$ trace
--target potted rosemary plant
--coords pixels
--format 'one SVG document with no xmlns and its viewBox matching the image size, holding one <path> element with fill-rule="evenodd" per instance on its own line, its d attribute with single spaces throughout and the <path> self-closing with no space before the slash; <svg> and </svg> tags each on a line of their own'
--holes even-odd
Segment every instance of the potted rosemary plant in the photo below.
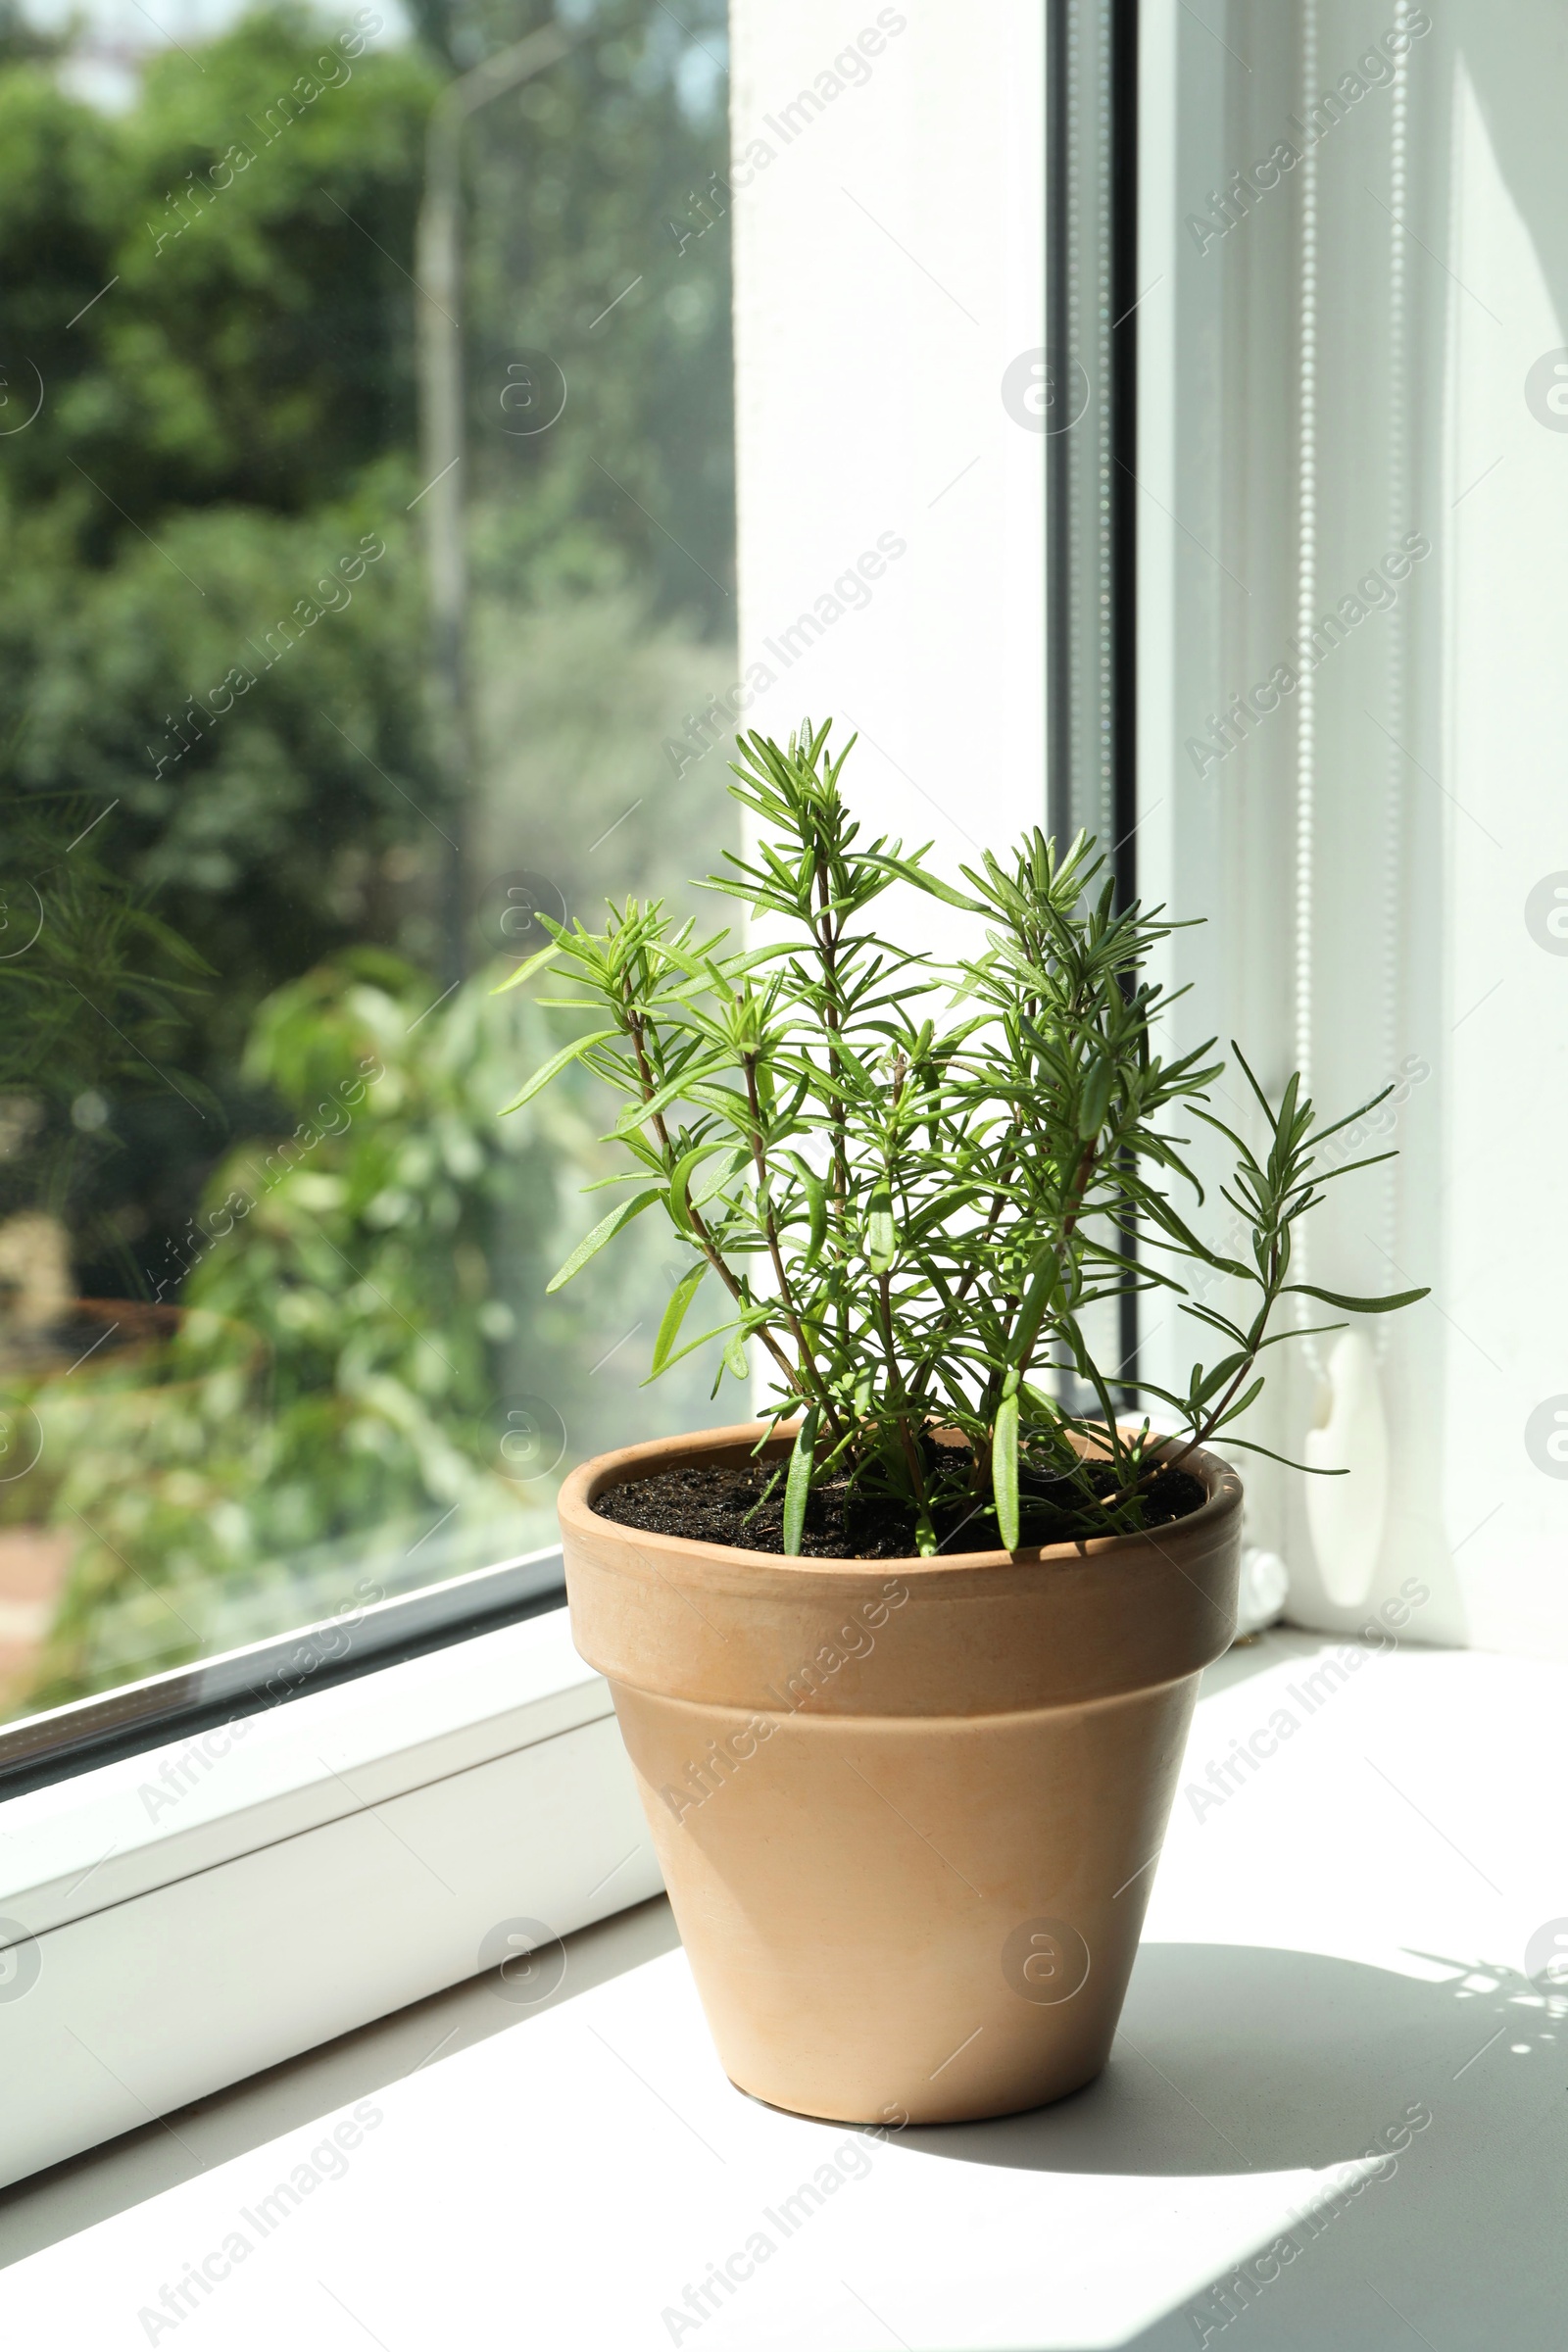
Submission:
<svg viewBox="0 0 1568 2352">
<path fill-rule="evenodd" d="M 1354 1299 L 1291 1279 L 1293 1231 L 1332 1176 L 1313 1161 L 1327 1136 L 1294 1077 L 1273 1103 L 1242 1061 L 1267 1142 L 1259 1154 L 1207 1105 L 1222 1065 L 1204 1048 L 1167 1060 L 1155 1049 L 1162 994 L 1142 969 L 1170 925 L 1134 906 L 1117 910 L 1091 842 L 1061 852 L 1038 832 L 949 885 L 897 844 L 859 845 L 824 724 L 788 744 L 748 736 L 732 791 L 757 821 L 759 848 L 710 882 L 753 918 L 744 942 L 632 901 L 599 932 L 565 926 L 507 985 L 551 965 L 595 1024 L 527 1080 L 519 1104 L 579 1059 L 621 1094 L 628 1190 L 569 1255 L 555 1289 L 648 1208 L 666 1216 L 688 1257 L 654 1343 L 653 1373 L 706 1344 L 724 1378 L 767 1381 L 760 1419 L 600 1456 L 569 1476 L 558 1499 L 575 1642 L 610 1683 L 681 1931 L 723 2063 L 739 2085 L 777 2105 L 843 2121 L 949 2121 L 1026 2108 L 1079 2087 L 1109 2054 L 1200 1671 L 1234 1637 L 1241 1481 L 1207 1446 L 1254 1402 L 1277 1313 L 1294 1293 L 1357 1313 L 1397 1307 L 1425 1294 Z M 1140 1384 L 1168 1426 L 1130 1423 L 1088 1337 L 1091 1309 L 1131 1287 L 1171 1291 L 1211 1344 L 1180 1394 Z M 1216 1252 L 1187 1221 L 1202 1198 L 1166 1120 L 1174 1111 L 1219 1130 L 1237 1156 L 1227 1198 L 1251 1232 L 1240 1257 Z M 946 966 L 881 937 L 873 910 L 902 882 L 975 918 L 975 952 Z M 1191 1272 L 1227 1275 L 1247 1302 L 1235 1318 L 1186 1294 Z"/>
</svg>

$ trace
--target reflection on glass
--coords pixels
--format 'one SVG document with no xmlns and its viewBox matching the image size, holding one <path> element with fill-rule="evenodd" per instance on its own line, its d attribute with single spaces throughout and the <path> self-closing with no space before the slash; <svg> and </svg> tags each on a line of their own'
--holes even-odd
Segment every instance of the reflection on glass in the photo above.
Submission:
<svg viewBox="0 0 1568 2352">
<path fill-rule="evenodd" d="M 716 692 L 735 673 L 724 18 L 712 0 L 670 13 L 635 0 L 505 10 L 427 0 L 416 12 L 169 14 L 167 46 L 108 1 L 72 30 L 0 16 L 0 1718 L 32 1711 L 550 1543 L 559 1477 L 602 1446 L 712 1417 L 706 1373 L 639 1385 L 670 1281 L 658 1235 L 547 1297 L 546 1281 L 600 1211 L 580 1191 L 611 1168 L 591 1081 L 497 1115 L 576 1018 L 493 990 L 557 921 L 631 892 L 680 897 L 733 839 Z M 443 290 L 425 276 L 443 122 L 456 119 L 455 277 Z M 471 106 L 478 69 L 554 24 L 562 55 Z M 431 368 L 431 301 L 445 318 L 445 395 Z M 440 483 L 424 467 L 433 436 L 458 453 Z"/>
</svg>

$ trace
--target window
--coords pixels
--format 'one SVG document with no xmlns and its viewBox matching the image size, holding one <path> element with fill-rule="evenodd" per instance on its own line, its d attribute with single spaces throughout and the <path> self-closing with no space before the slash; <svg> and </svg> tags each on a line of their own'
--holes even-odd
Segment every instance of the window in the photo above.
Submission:
<svg viewBox="0 0 1568 2352">
<path fill-rule="evenodd" d="M 1235 1035 L 1276 1095 L 1298 1060 L 1335 1109 L 1393 1085 L 1361 1148 L 1400 1148 L 1312 1239 L 1312 1279 L 1355 1290 L 1432 1281 L 1435 1300 L 1338 1352 L 1297 1349 L 1256 1429 L 1285 1454 L 1343 1444 L 1378 1507 L 1341 1515 L 1256 1465 L 1249 1533 L 1286 1558 L 1298 1622 L 1347 1633 L 1417 1576 L 1411 1638 L 1562 1654 L 1562 1383 L 1548 1229 L 1558 1162 L 1563 870 L 1554 793 L 1565 295 L 1546 156 L 1563 96 L 1560 44 L 1394 1 L 1375 38 L 1340 5 L 1005 0 L 984 41 L 940 9 L 877 8 L 820 37 L 817 12 L 597 0 L 507 17 L 426 3 L 414 20 L 170 19 L 175 45 L 103 16 L 61 50 L 39 16 L 7 30 L 5 475 L 2 912 L 0 1627 L 10 1733 L 0 1730 L 0 1971 L 35 1940 L 46 1971 L 0 2026 L 28 2056 L 20 2170 L 479 1969 L 511 1885 L 562 1934 L 656 1884 L 604 1690 L 569 1655 L 549 1507 L 559 1471 L 605 1444 L 727 1413 L 705 1381 L 638 1385 L 669 1277 L 654 1227 L 557 1294 L 544 1284 L 595 1216 L 596 1105 L 568 1090 L 508 1122 L 496 1110 L 573 1019 L 491 990 L 556 916 L 610 891 L 680 890 L 732 841 L 722 739 L 829 712 L 859 735 L 855 786 L 865 830 L 927 840 L 946 870 L 1035 822 L 1097 831 L 1122 890 L 1170 906 L 1171 1050 Z M 1184 1379 L 1179 1323 L 1152 1302 L 1120 1332 L 1126 1378 Z M 67 2022 L 95 2041 L 109 2075 L 49 2079 Z M 438 1907 L 404 1838 L 466 1856 Z M 251 1727 L 220 1782 L 199 1740 L 237 1714 Z"/>
<path fill-rule="evenodd" d="M 0 1721 L 72 1710 L 0 1743 L 13 1788 L 53 1748 L 89 1761 L 261 1685 L 286 1690 L 539 1604 L 551 1564 L 474 1574 L 549 1550 L 559 1476 L 605 1445 L 713 1417 L 704 1375 L 639 1386 L 670 1278 L 655 1227 L 553 1296 L 546 1282 L 594 1219 L 603 1107 L 571 1081 L 509 1119 L 501 1109 L 576 1019 L 494 990 L 557 919 L 625 893 L 682 895 L 733 838 L 722 749 L 736 665 L 725 19 L 710 0 L 672 14 L 644 0 L 499 12 L 379 5 L 342 14 L 219 4 L 154 20 L 105 4 L 7 19 L 0 77 L 4 332 L 0 796 Z M 162 1676 L 140 1697 L 83 1710 L 82 1701 Z M 397 1595 L 450 1584 L 451 1595 L 388 1614 Z M 310 1622 L 327 1629 L 305 1653 L 273 1640 Z M 179 1670 L 242 1651 L 218 1677 Z"/>
</svg>

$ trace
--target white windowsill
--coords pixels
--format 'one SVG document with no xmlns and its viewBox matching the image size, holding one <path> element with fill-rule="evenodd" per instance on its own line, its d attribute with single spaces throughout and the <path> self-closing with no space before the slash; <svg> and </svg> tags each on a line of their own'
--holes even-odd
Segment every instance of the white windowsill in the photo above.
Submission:
<svg viewBox="0 0 1568 2352">
<path fill-rule="evenodd" d="M 1368 1654 L 1310 1707 L 1302 1690 L 1334 1645 L 1280 1634 L 1223 1662 L 1198 1711 L 1183 1790 L 1284 1708 L 1298 1725 L 1273 1757 L 1201 1817 L 1180 1793 L 1115 2055 L 1103 2080 L 1073 2101 L 1001 2124 L 906 2134 L 886 2144 L 769 2111 L 733 2090 L 716 2065 L 679 1951 L 571 1996 L 571 1962 L 556 2004 L 378 2090 L 340 2179 L 325 2179 L 265 2234 L 244 2219 L 353 2112 L 359 2085 L 324 2052 L 315 2119 L 19 2262 L 0 2280 L 0 2312 L 12 2340 L 222 2343 L 225 2352 L 379 2342 L 389 2352 L 512 2339 L 616 2352 L 680 2343 L 739 2352 L 999 2352 L 1199 2343 L 1209 2282 L 1290 2230 L 1299 2250 L 1209 2342 L 1470 2352 L 1476 2343 L 1552 2341 L 1568 2259 L 1539 2201 L 1568 2154 L 1568 2000 L 1519 1976 L 1535 1932 L 1564 1911 L 1555 1730 L 1568 1690 L 1563 1669 L 1475 1653 Z M 252 2242 L 245 2260 L 164 2332 L 137 2319 L 238 2228 Z M 662 2317 L 760 2229 L 775 2245 L 767 2262 L 689 2330 Z M 1330 2209 L 1327 2192 L 1412 2105 L 1431 2115 L 1386 2177 Z M 786 2237 L 769 2215 L 827 2163 L 844 2183 Z"/>
<path fill-rule="evenodd" d="M 476 2044 L 517 2023 L 520 2011 L 498 1993 L 494 1971 L 458 1984 L 140 2128 L 0 2191 L 0 2271 L 227 2162 Z M 567 1964 L 561 1984 L 529 2013 L 536 2015 L 678 1945 L 668 1902 L 659 1895 L 565 1937 Z"/>
</svg>

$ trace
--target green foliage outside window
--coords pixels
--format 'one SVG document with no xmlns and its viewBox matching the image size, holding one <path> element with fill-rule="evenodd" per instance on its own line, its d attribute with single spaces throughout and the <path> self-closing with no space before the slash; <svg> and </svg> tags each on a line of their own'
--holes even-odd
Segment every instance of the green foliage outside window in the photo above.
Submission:
<svg viewBox="0 0 1568 2352">
<path fill-rule="evenodd" d="M 0 1527 L 52 1526 L 75 1552 L 32 1704 L 70 1696 L 338 1606 L 348 1566 L 392 1589 L 549 1539 L 549 1482 L 502 1475 L 495 1412 L 519 1393 L 564 1423 L 572 1457 L 613 1439 L 637 1385 L 624 1332 L 661 1311 L 674 1274 L 657 1246 L 580 1303 L 542 1298 L 560 1245 L 558 1192 L 603 1171 L 591 1088 L 515 1137 L 495 1130 L 518 1053 L 551 1046 L 537 1014 L 491 1004 L 497 892 L 523 867 L 571 906 L 612 886 L 680 890 L 692 838 L 727 833 L 717 755 L 676 776 L 660 746 L 733 674 L 727 249 L 723 232 L 681 247 L 666 228 L 722 155 L 723 87 L 703 62 L 722 12 L 602 0 L 568 60 L 476 120 L 466 138 L 467 480 L 474 776 L 464 823 L 453 822 L 431 740 L 413 276 L 429 111 L 446 81 L 547 20 L 541 0 L 510 12 L 430 4 L 411 44 L 360 39 L 357 17 L 264 6 L 214 41 L 154 57 L 127 111 L 105 116 L 60 87 L 57 50 L 0 12 L 0 894 L 10 930 L 0 937 L 0 1215 L 52 1218 L 76 1292 L 126 1304 L 122 1331 L 76 1370 L 69 1332 L 50 1366 L 13 1352 L 0 1398 L 47 1433 L 36 1469 L 0 1480 Z M 509 435 L 499 394 L 519 346 L 559 354 L 572 384 L 564 427 L 531 441 Z M 317 1125 L 368 1053 L 385 1066 L 352 1115 L 284 1168 L 289 1137 Z M 41 890 L 51 921 L 37 956 L 4 960 Z M 696 1395 L 631 1405 L 646 1427 L 699 1410 Z M 453 839 L 468 846 L 460 937 L 449 888 Z M 608 344 L 597 315 L 635 277 Z M 255 1206 L 215 1237 L 232 1193 Z"/>
</svg>

